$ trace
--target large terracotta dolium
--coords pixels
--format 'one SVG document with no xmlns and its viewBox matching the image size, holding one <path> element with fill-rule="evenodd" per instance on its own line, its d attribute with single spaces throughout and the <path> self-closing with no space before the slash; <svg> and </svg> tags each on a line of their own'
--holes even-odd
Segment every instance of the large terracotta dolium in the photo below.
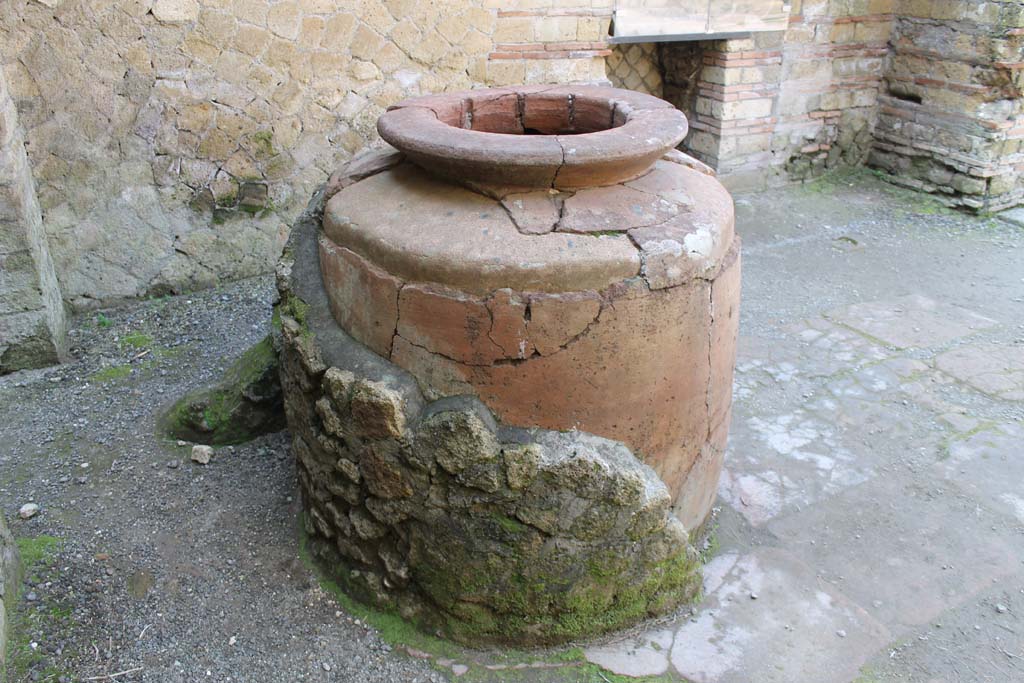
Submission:
<svg viewBox="0 0 1024 683">
<path fill-rule="evenodd" d="M 702 525 L 714 500 L 728 428 L 738 315 L 740 263 L 731 197 L 716 179 L 674 149 L 688 131 L 685 116 L 663 100 L 632 92 L 595 86 L 496 89 L 410 99 L 396 105 L 379 120 L 379 132 L 409 160 L 339 191 L 327 204 L 320 255 L 333 312 L 349 334 L 412 373 L 430 396 L 477 394 L 504 424 L 561 430 L 580 430 L 621 441 L 659 474 L 672 493 L 677 514 L 688 529 Z"/>
<path fill-rule="evenodd" d="M 360 155 L 335 174 L 294 227 L 279 268 L 282 380 L 311 554 L 351 595 L 409 618 L 422 627 L 470 643 L 552 644 L 617 629 L 670 611 L 699 593 L 700 559 L 693 545 L 713 505 L 728 432 L 738 316 L 740 264 L 731 198 L 707 167 L 674 149 L 688 131 L 685 116 L 658 98 L 597 86 L 526 86 L 423 97 L 398 103 L 379 119 L 378 130 L 388 145 Z"/>
</svg>

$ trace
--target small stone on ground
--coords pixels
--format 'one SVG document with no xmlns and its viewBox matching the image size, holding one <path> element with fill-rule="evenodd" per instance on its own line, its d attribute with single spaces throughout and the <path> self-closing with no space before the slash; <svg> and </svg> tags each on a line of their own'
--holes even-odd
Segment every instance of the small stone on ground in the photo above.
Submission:
<svg viewBox="0 0 1024 683">
<path fill-rule="evenodd" d="M 196 445 L 192 447 L 191 456 L 191 461 L 204 465 L 209 463 L 213 455 L 213 448 L 205 445 Z"/>
</svg>

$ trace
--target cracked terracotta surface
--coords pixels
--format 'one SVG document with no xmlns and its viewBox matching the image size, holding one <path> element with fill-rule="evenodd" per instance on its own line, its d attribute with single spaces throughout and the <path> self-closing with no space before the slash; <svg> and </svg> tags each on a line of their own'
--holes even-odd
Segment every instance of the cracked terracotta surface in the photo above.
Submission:
<svg viewBox="0 0 1024 683">
<path fill-rule="evenodd" d="M 348 330 L 361 342 L 379 354 L 386 356 L 390 354 L 398 316 L 398 293 L 402 283 L 350 250 L 335 244 L 321 235 L 319 242 L 320 265 L 324 280 L 332 283 L 332 295 L 329 301 L 333 315 L 342 327 Z"/>
<path fill-rule="evenodd" d="M 435 282 L 481 295 L 506 286 L 525 291 L 570 291 L 576 289 L 600 289 L 639 273 L 641 260 L 626 235 L 607 235 L 597 239 L 581 239 L 575 235 L 555 233 L 534 236 L 521 234 L 500 203 L 490 198 L 425 174 L 412 164 L 404 164 L 341 190 L 328 204 L 324 216 L 324 234 L 333 241 L 354 250 L 405 281 Z"/>
<path fill-rule="evenodd" d="M 339 188 L 325 207 L 321 240 L 322 271 L 335 318 L 349 334 L 411 373 L 430 400 L 468 394 L 477 396 L 504 425 L 589 432 L 624 443 L 658 473 L 673 495 L 677 516 L 689 530 L 703 523 L 715 496 L 728 429 L 738 313 L 740 260 L 730 196 L 706 169 L 672 149 L 685 122 L 668 132 L 678 112 L 655 98 L 603 88 L 538 86 L 425 97 L 397 104 L 380 122 L 382 136 L 407 155 L 404 161 L 390 147 L 359 159 L 352 169 L 361 178 L 348 182 L 343 169 L 332 184 Z M 606 161 L 628 147 L 632 156 L 608 174 Z M 638 145 L 631 131 L 643 129 L 651 140 Z M 556 182 L 565 173 L 580 182 Z"/>
</svg>

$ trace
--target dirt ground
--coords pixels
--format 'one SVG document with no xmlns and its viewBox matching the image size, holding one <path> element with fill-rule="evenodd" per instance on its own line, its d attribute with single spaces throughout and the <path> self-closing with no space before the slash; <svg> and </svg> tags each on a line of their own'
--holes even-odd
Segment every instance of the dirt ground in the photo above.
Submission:
<svg viewBox="0 0 1024 683">
<path fill-rule="evenodd" d="M 320 583 L 301 556 L 295 479 L 285 433 L 222 449 L 205 467 L 189 461 L 190 447 L 156 434 L 156 417 L 175 397 L 209 384 L 268 328 L 274 291 L 269 277 L 78 316 L 72 332 L 73 359 L 61 367 L 0 377 L 0 504 L 31 566 L 19 605 L 9 661 L 11 681 L 443 681 L 621 681 L 625 675 L 721 683 L 1024 681 L 1024 230 L 997 221 L 954 213 L 860 172 L 790 189 L 737 197 L 738 229 L 744 237 L 744 292 L 734 423 L 719 504 L 717 554 L 708 566 L 704 601 L 694 612 L 589 646 L 539 653 L 471 652 L 417 636 L 396 623 L 343 604 Z M 42 508 L 33 519 L 19 520 L 17 510 L 30 501 Z"/>
</svg>

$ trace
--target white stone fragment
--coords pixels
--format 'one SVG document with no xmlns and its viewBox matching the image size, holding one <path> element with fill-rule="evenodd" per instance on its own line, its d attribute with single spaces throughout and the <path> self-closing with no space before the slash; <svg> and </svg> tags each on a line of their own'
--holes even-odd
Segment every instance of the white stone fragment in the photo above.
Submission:
<svg viewBox="0 0 1024 683">
<path fill-rule="evenodd" d="M 204 465 L 209 463 L 213 455 L 213 448 L 206 445 L 196 445 L 192 447 L 191 458 L 192 461 Z"/>
</svg>

